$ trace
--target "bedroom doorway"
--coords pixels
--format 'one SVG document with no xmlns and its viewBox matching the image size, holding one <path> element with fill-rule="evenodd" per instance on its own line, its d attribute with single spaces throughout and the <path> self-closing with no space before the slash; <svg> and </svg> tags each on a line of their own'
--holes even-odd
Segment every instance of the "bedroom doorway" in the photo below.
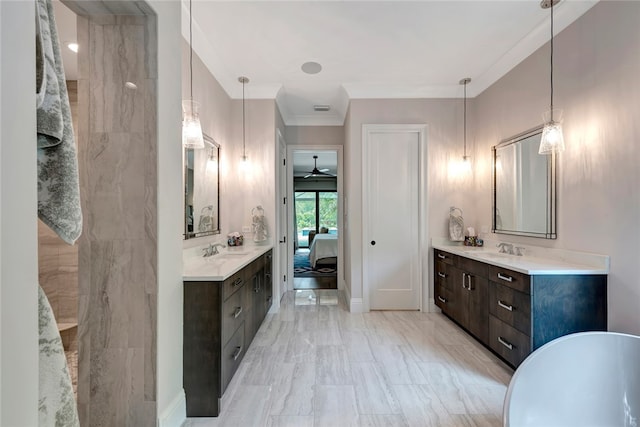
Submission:
<svg viewBox="0 0 640 427">
<path fill-rule="evenodd" d="M 294 202 L 289 204 L 290 214 L 290 235 L 293 239 L 289 254 L 293 289 L 340 289 L 342 274 L 342 247 L 341 226 L 342 208 L 340 199 L 342 180 L 340 175 L 341 163 L 341 148 L 325 147 L 302 147 L 290 146 L 290 162 L 292 182 L 289 198 Z"/>
</svg>

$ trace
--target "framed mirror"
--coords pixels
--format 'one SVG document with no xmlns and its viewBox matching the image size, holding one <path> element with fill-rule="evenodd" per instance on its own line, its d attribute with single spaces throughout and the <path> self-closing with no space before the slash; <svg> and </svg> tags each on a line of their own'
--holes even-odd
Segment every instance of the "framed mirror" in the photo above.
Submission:
<svg viewBox="0 0 640 427">
<path fill-rule="evenodd" d="M 556 155 L 539 155 L 538 151 L 543 127 L 538 127 L 534 129 L 505 140 L 493 147 L 493 225 L 492 229 L 494 233 L 508 234 L 552 239 L 556 238 Z"/>
<path fill-rule="evenodd" d="M 184 209 L 185 213 L 184 220 L 184 238 L 187 239 L 220 233 L 219 201 L 220 197 L 219 170 L 220 146 L 210 137 L 204 134 L 205 149 L 197 149 L 185 148 L 184 157 L 184 166 L 185 196 Z"/>
</svg>

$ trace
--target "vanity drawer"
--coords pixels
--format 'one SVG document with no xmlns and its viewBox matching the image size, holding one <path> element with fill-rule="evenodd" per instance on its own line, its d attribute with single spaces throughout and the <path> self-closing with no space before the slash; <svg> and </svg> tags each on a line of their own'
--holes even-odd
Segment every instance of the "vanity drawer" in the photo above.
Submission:
<svg viewBox="0 0 640 427">
<path fill-rule="evenodd" d="M 246 304 L 245 303 L 244 292 L 235 292 L 232 296 L 223 303 L 222 316 L 222 344 L 224 345 L 227 343 L 234 333 L 242 323 L 245 317 Z"/>
<path fill-rule="evenodd" d="M 436 283 L 434 291 L 434 299 L 435 303 L 443 312 L 448 313 L 450 312 L 450 307 L 446 304 L 448 304 L 451 298 L 451 292 L 442 285 L 443 284 Z"/>
<path fill-rule="evenodd" d="M 492 349 L 512 365 L 516 367 L 527 357 L 530 352 L 530 338 L 526 335 L 491 315 L 489 317 L 489 344 Z"/>
<path fill-rule="evenodd" d="M 243 357 L 246 350 L 244 343 L 244 327 L 239 327 L 235 332 L 229 341 L 224 347 L 222 353 L 222 391 L 221 395 L 223 394 L 237 369 Z"/>
<path fill-rule="evenodd" d="M 241 289 L 244 283 L 244 279 L 245 275 L 244 268 L 227 279 L 223 283 L 223 299 L 225 301 L 240 289 Z"/>
<path fill-rule="evenodd" d="M 489 288 L 489 310 L 490 314 L 527 335 L 531 335 L 531 306 L 530 295 L 515 290 L 492 281 Z"/>
<path fill-rule="evenodd" d="M 450 269 L 449 265 L 442 261 L 436 261 L 434 276 L 434 283 L 439 284 L 446 288 L 451 289 L 451 284 Z"/>
<path fill-rule="evenodd" d="M 435 249 L 434 248 L 435 254 L 435 258 L 436 260 L 444 262 L 450 265 L 454 265 L 454 257 L 452 254 Z"/>
<path fill-rule="evenodd" d="M 530 276 L 507 269 L 492 265 L 488 265 L 489 273 L 488 278 L 492 281 L 503 285 L 524 293 L 530 294 Z"/>
</svg>

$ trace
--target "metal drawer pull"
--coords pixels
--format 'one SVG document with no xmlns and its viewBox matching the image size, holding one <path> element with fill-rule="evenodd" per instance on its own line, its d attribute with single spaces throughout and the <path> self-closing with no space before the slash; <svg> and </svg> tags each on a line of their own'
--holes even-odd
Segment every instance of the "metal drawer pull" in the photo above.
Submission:
<svg viewBox="0 0 640 427">
<path fill-rule="evenodd" d="M 446 303 L 447 302 L 446 299 L 445 299 L 440 296 L 438 296 L 438 300 L 443 303 Z"/>
<path fill-rule="evenodd" d="M 504 346 L 510 350 L 513 350 L 513 345 L 502 338 L 503 337 L 498 336 L 498 341 Z"/>
<path fill-rule="evenodd" d="M 446 259 L 446 256 L 441 254 L 438 254 L 438 258 L 442 259 Z"/>
<path fill-rule="evenodd" d="M 504 303 L 500 300 L 497 301 L 497 302 L 499 306 L 509 311 L 513 311 L 513 306 L 509 305 L 508 305 Z"/>
<path fill-rule="evenodd" d="M 500 279 L 504 280 L 508 282 L 512 282 L 513 281 L 513 277 L 504 275 L 500 273 L 497 273 L 497 277 Z"/>
<path fill-rule="evenodd" d="M 242 352 L 243 348 L 243 346 L 238 346 L 234 352 L 232 356 L 234 361 L 238 359 L 238 358 Z"/>
<path fill-rule="evenodd" d="M 438 276 L 442 278 L 446 278 L 446 274 L 439 272 L 438 271 Z"/>
<path fill-rule="evenodd" d="M 234 318 L 238 318 L 238 317 L 242 312 L 243 311 L 242 307 L 237 307 L 234 313 Z"/>
<path fill-rule="evenodd" d="M 237 278 L 233 283 L 233 287 L 237 287 L 241 285 L 243 282 L 242 278 Z"/>
</svg>

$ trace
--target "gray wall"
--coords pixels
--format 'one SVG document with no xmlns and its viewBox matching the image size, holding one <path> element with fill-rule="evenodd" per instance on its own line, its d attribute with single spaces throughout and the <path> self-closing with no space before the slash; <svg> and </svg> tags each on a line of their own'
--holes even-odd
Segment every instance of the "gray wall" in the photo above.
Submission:
<svg viewBox="0 0 640 427">
<path fill-rule="evenodd" d="M 344 126 L 287 126 L 285 133 L 285 139 L 288 145 L 344 145 Z"/>
<path fill-rule="evenodd" d="M 640 193 L 637 188 L 640 181 L 640 129 L 638 124 L 640 116 L 640 26 L 640 2 L 608 1 L 600 2 L 556 37 L 554 65 L 555 106 L 564 110 L 564 131 L 566 151 L 559 156 L 558 207 L 558 239 L 554 241 L 496 235 L 502 240 L 611 255 L 611 266 L 608 285 L 609 329 L 640 335 L 640 283 L 637 279 L 637 265 L 640 258 Z M 491 224 L 491 172 L 490 147 L 501 140 L 542 123 L 541 115 L 549 106 L 549 47 L 548 43 L 526 59 L 509 73 L 475 99 L 477 160 L 474 170 L 476 181 L 472 194 L 475 200 L 478 224 Z"/>
<path fill-rule="evenodd" d="M 347 233 L 345 235 L 346 264 L 345 268 L 352 298 L 362 298 L 362 159 L 362 124 L 417 124 L 426 123 L 428 127 L 426 141 L 428 160 L 426 173 L 428 194 L 427 211 L 429 237 L 445 237 L 448 231 L 447 222 L 450 205 L 462 208 L 465 213 L 465 220 L 473 221 L 472 176 L 458 174 L 455 167 L 461 161 L 463 153 L 462 124 L 462 100 L 450 99 L 368 100 L 352 100 L 346 121 L 347 137 L 345 144 L 345 191 L 348 201 Z M 428 284 L 430 278 L 424 277 L 424 285 L 424 304 L 425 310 L 432 291 Z"/>
</svg>

